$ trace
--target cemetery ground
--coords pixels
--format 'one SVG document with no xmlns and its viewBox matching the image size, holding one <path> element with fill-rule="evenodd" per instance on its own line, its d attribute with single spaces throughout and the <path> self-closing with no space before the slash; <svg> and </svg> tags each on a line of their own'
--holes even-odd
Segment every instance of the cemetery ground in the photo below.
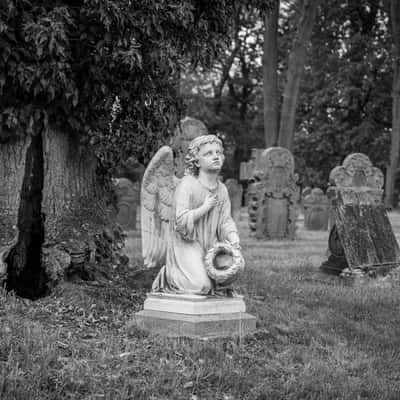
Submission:
<svg viewBox="0 0 400 400">
<path fill-rule="evenodd" d="M 165 339 L 151 336 L 138 328 L 127 329 L 127 323 L 141 307 L 155 271 L 141 272 L 139 239 L 131 238 L 129 248 L 137 255 L 134 269 L 109 266 L 112 272 L 95 281 L 66 283 L 57 288 L 52 295 L 34 302 L 18 298 L 1 290 L 0 295 L 0 399 L 171 399 L 175 400 L 228 399 L 400 399 L 400 279 L 397 274 L 356 285 L 319 272 L 318 267 L 325 258 L 328 233 L 305 231 L 300 227 L 295 241 L 258 241 L 249 237 L 245 219 L 239 225 L 247 268 L 238 285 L 245 296 L 248 312 L 257 317 L 257 332 L 246 337 L 199 342 L 186 339 Z M 400 233 L 400 214 L 389 213 L 395 233 Z"/>
</svg>

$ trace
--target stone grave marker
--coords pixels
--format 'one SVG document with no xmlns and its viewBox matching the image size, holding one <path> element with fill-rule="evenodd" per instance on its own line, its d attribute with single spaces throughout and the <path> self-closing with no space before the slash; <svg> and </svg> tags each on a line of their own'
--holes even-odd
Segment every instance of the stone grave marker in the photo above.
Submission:
<svg viewBox="0 0 400 400">
<path fill-rule="evenodd" d="M 259 180 L 260 171 L 262 171 L 261 160 L 262 152 L 265 150 L 261 148 L 253 148 L 251 152 L 251 156 L 249 161 L 241 163 L 240 168 L 240 180 L 243 181 L 246 186 L 244 197 L 244 203 L 247 208 L 248 205 L 249 191 L 252 184 L 255 180 Z"/>
<path fill-rule="evenodd" d="M 334 168 L 330 174 L 330 180 L 335 186 L 330 187 L 327 193 L 332 205 L 333 225 L 330 232 L 329 241 L 329 258 L 321 266 L 322 271 L 338 274 L 358 276 L 362 274 L 374 275 L 384 273 L 393 268 L 399 266 L 399 258 L 400 250 L 382 201 L 384 178 L 382 172 L 374 166 L 366 155 L 361 153 L 354 153 L 346 157 L 342 165 Z"/>
<path fill-rule="evenodd" d="M 329 212 L 329 202 L 328 198 L 320 188 L 313 188 L 310 194 L 306 195 L 303 200 L 304 218 L 304 225 L 305 229 L 310 230 L 328 230 Z"/>
<path fill-rule="evenodd" d="M 231 214 L 235 222 L 238 223 L 240 218 L 240 213 L 241 209 L 243 192 L 243 187 L 236 179 L 230 178 L 224 182 L 227 188 L 229 195 L 231 203 Z"/>
<path fill-rule="evenodd" d="M 299 188 L 296 184 L 298 178 L 294 171 L 294 159 L 289 150 L 281 147 L 272 147 L 267 149 L 262 153 L 261 168 L 255 175 L 259 180 L 251 184 L 249 188 L 249 202 L 248 206 L 249 218 L 249 225 L 251 230 L 257 238 L 272 239 L 294 239 L 296 226 L 297 211 L 296 207 L 299 196 Z"/>
<path fill-rule="evenodd" d="M 140 186 L 139 182 L 132 183 L 129 179 L 125 178 L 114 178 L 114 189 L 116 193 L 117 197 L 117 203 L 118 213 L 116 218 L 117 222 L 121 225 L 122 229 L 126 231 L 137 230 L 137 212 L 140 200 Z"/>
<path fill-rule="evenodd" d="M 170 144 L 173 150 L 175 155 L 174 160 L 176 171 L 176 177 L 181 179 L 184 174 L 185 161 L 185 157 L 189 144 L 195 137 L 208 134 L 207 128 L 203 122 L 197 119 L 189 117 L 184 117 L 178 124 L 175 130 L 172 138 Z"/>
</svg>

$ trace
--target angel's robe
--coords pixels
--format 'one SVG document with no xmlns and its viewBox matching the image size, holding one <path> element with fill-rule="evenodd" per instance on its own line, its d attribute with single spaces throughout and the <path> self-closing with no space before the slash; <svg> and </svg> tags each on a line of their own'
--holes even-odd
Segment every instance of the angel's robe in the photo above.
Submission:
<svg viewBox="0 0 400 400">
<path fill-rule="evenodd" d="M 200 183 L 196 177 L 189 175 L 183 177 L 175 190 L 172 211 L 172 217 L 170 221 L 166 260 L 166 264 L 161 269 L 153 284 L 153 290 L 178 293 L 199 294 L 209 294 L 214 285 L 208 276 L 205 267 L 204 258 L 209 249 L 217 242 L 226 240 L 231 232 L 237 232 L 237 228 L 231 216 L 231 207 L 228 192 L 223 182 L 218 182 L 217 188 L 211 192 L 217 194 L 218 200 L 216 205 L 198 220 L 194 221 L 194 210 L 201 206 L 210 191 Z"/>
</svg>

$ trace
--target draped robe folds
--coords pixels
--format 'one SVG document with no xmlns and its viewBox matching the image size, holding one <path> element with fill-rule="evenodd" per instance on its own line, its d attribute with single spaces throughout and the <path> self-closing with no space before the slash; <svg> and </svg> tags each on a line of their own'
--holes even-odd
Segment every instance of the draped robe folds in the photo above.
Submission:
<svg viewBox="0 0 400 400">
<path fill-rule="evenodd" d="M 219 181 L 216 190 L 211 192 L 217 194 L 218 202 L 214 207 L 196 221 L 194 221 L 194 210 L 201 206 L 210 191 L 201 184 L 196 177 L 188 175 L 182 178 L 175 191 L 172 209 L 172 217 L 170 223 L 167 250 L 166 265 L 162 267 L 153 284 L 153 291 L 160 291 L 193 294 L 209 294 L 213 285 L 205 270 L 204 257 L 208 250 L 218 241 L 225 241 L 231 232 L 237 232 L 236 226 L 231 216 L 231 207 L 228 192 L 224 184 Z"/>
</svg>

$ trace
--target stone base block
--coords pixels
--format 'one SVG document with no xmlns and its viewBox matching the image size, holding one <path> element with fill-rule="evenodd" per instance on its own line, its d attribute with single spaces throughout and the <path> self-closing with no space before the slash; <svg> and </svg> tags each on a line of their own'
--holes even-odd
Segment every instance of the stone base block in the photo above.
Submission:
<svg viewBox="0 0 400 400">
<path fill-rule="evenodd" d="M 148 310 L 144 310 L 135 314 L 133 323 L 142 328 L 154 334 L 170 337 L 188 337 L 198 339 L 205 339 L 223 337 L 241 336 L 253 332 L 256 327 L 256 318 L 250 314 L 244 313 L 216 314 L 194 315 Z"/>
<path fill-rule="evenodd" d="M 243 296 L 229 297 L 204 296 L 198 295 L 159 293 L 148 293 L 144 305 L 144 310 L 160 311 L 172 313 L 193 315 L 218 314 L 244 313 L 246 308 Z"/>
<path fill-rule="evenodd" d="M 144 310 L 136 313 L 134 319 L 131 324 L 146 330 L 151 333 L 169 337 L 187 337 L 201 339 L 224 337 L 241 336 L 256 330 L 256 318 L 245 312 L 246 307 L 242 296 L 229 298 L 224 297 L 156 293 L 149 293 L 144 304 Z"/>
</svg>

